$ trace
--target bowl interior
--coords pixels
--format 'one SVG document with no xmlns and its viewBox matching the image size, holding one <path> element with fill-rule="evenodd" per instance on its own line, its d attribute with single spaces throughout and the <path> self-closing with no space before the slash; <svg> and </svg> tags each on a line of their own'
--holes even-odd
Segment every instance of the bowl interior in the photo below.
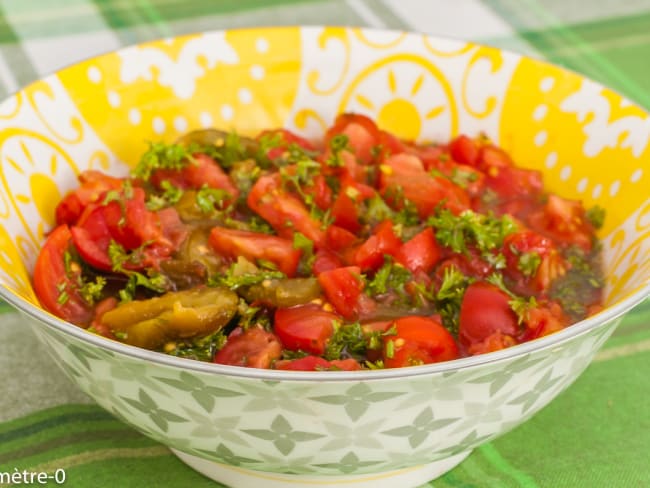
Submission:
<svg viewBox="0 0 650 488">
<path fill-rule="evenodd" d="M 475 44 L 401 32 L 329 27 L 288 27 L 210 32 L 146 43 L 84 61 L 34 83 L 0 104 L 0 279 L 5 285 L 0 294 L 38 306 L 29 278 L 38 250 L 54 221 L 54 202 L 75 185 L 78 172 L 92 168 L 124 175 L 138 160 L 150 141 L 172 141 L 186 131 L 204 127 L 234 129 L 243 135 L 271 127 L 284 126 L 308 137 L 317 137 L 340 111 L 356 111 L 376 119 L 381 127 L 406 138 L 444 141 L 457 134 L 483 132 L 507 150 L 521 166 L 544 170 L 546 187 L 562 196 L 583 200 L 586 206 L 600 205 L 608 210 L 605 226 L 601 229 L 606 277 L 606 302 L 609 307 L 625 302 L 630 307 L 650 292 L 650 164 L 650 115 L 621 96 L 571 71 L 500 50 Z"/>
</svg>

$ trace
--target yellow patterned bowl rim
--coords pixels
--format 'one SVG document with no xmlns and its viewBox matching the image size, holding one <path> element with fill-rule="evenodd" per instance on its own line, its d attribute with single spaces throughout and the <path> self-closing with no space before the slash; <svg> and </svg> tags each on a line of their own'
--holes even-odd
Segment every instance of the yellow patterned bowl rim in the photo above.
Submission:
<svg viewBox="0 0 650 488">
<path fill-rule="evenodd" d="M 0 296 L 28 316 L 100 348 L 175 367 L 263 379 L 361 380 L 412 376 L 475 367 L 554 346 L 614 320 L 650 295 L 650 198 L 640 188 L 650 188 L 650 115 L 612 90 L 569 70 L 496 48 L 451 39 L 397 31 L 323 26 L 294 26 L 209 31 L 138 44 L 77 63 L 33 83 L 0 104 L 0 246 Z M 74 176 L 87 167 L 125 173 L 143 150 L 143 140 L 168 139 L 193 128 L 215 125 L 246 133 L 282 125 L 312 138 L 342 110 L 364 112 L 378 120 L 381 126 L 408 138 L 444 139 L 462 132 L 484 131 L 527 167 L 542 169 L 549 187 L 567 197 L 584 199 L 588 205 L 602 201 L 615 218 L 602 232 L 608 263 L 608 292 L 614 303 L 598 314 L 553 335 L 497 352 L 448 362 L 402 369 L 361 372 L 284 372 L 233 367 L 190 361 L 136 348 L 96 336 L 55 317 L 36 306 L 27 271 L 33 265 L 35 249 L 54 220 L 51 202 L 74 184 Z M 616 172 L 606 170 L 616 161 Z"/>
</svg>

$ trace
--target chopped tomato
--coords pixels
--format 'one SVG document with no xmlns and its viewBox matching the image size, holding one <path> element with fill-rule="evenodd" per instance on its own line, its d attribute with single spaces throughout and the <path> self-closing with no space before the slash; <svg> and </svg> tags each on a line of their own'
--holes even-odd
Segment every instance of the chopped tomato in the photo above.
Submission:
<svg viewBox="0 0 650 488">
<path fill-rule="evenodd" d="M 168 181 L 174 186 L 183 189 L 199 189 L 205 186 L 216 189 L 223 189 L 231 196 L 225 202 L 232 202 L 238 197 L 239 191 L 226 173 L 221 168 L 215 160 L 206 154 L 197 153 L 192 155 L 193 161 L 188 163 L 181 170 L 163 169 L 158 169 L 151 176 L 150 181 L 159 189 L 163 181 Z"/>
<path fill-rule="evenodd" d="M 496 286 L 490 283 L 479 281 L 469 285 L 462 300 L 460 311 L 458 336 L 460 341 L 467 346 L 482 342 L 495 332 L 500 332 L 505 335 L 514 336 L 519 332 L 517 317 L 509 305 L 510 297 Z"/>
<path fill-rule="evenodd" d="M 361 224 L 359 220 L 359 214 L 355 199 L 352 198 L 349 193 L 343 189 L 338 195 L 334 202 L 331 211 L 334 223 L 338 226 L 351 232 L 357 232 L 361 228 Z"/>
<path fill-rule="evenodd" d="M 282 345 L 278 339 L 274 334 L 259 327 L 251 327 L 245 330 L 237 328 L 230 334 L 226 343 L 214 356 L 213 362 L 219 364 L 248 367 L 269 369 L 273 362 L 280 357 L 282 350 Z"/>
<path fill-rule="evenodd" d="M 355 265 L 321 272 L 318 276 L 318 280 L 324 292 L 325 296 L 339 314 L 348 319 L 353 319 L 357 317 L 360 311 L 359 301 L 364 287 L 364 283 L 361 274 L 361 269 Z"/>
<path fill-rule="evenodd" d="M 296 351 L 300 350 L 318 355 L 324 354 L 327 340 L 333 335 L 333 321 L 340 320 L 339 316 L 331 312 L 324 311 L 321 306 L 314 304 L 307 304 L 294 307 L 277 309 L 274 316 L 274 331 L 280 339 L 285 348 Z"/>
<path fill-rule="evenodd" d="M 380 143 L 380 135 L 379 130 L 374 122 L 369 118 L 360 114 L 345 113 L 338 116 L 333 126 L 327 132 L 325 138 L 326 144 L 336 135 L 345 135 L 348 139 L 348 144 L 358 160 L 367 165 L 373 161 L 373 149 Z"/>
<path fill-rule="evenodd" d="M 407 316 L 394 321 L 395 335 L 383 335 L 383 357 L 384 365 L 389 368 L 402 367 L 433 363 L 455 359 L 459 357 L 459 351 L 452 335 L 443 327 L 439 321 L 427 317 L 413 316 Z"/>
<path fill-rule="evenodd" d="M 393 223 L 389 220 L 385 220 L 374 229 L 373 233 L 357 250 L 355 256 L 355 263 L 363 270 L 378 269 L 383 263 L 385 254 L 396 256 L 402 246 L 402 242 L 395 233 L 393 227 Z"/>
<path fill-rule="evenodd" d="M 322 210 L 326 210 L 331 207 L 333 198 L 332 191 L 327 183 L 325 176 L 321 174 L 314 176 L 312 183 L 303 187 L 302 189 L 305 194 L 311 196 L 316 206 Z"/>
<path fill-rule="evenodd" d="M 395 256 L 397 262 L 403 265 L 412 272 L 420 270 L 426 273 L 431 271 L 441 257 L 441 249 L 436 240 L 431 227 L 427 227 L 422 231 L 403 244 L 401 246 Z"/>
<path fill-rule="evenodd" d="M 511 234 L 505 238 L 503 253 L 506 259 L 506 265 L 505 274 L 518 284 L 522 292 L 537 293 L 547 291 L 554 280 L 565 273 L 567 269 L 566 263 L 550 239 L 530 230 L 525 230 Z"/>
<path fill-rule="evenodd" d="M 536 230 L 550 236 L 560 242 L 574 244 L 589 252 L 592 247 L 592 241 L 595 230 L 590 222 L 586 217 L 584 207 L 580 201 L 570 200 L 551 194 L 543 208 L 529 215 L 529 224 Z"/>
<path fill-rule="evenodd" d="M 130 269 L 142 269 L 148 266 L 156 266 L 160 260 L 170 256 L 180 243 L 182 236 L 176 236 L 175 242 L 170 242 L 163 233 L 159 215 L 146 209 L 144 189 L 136 187 L 131 189 L 127 198 L 126 189 L 114 194 L 110 192 L 105 193 L 102 200 L 87 207 L 75 226 L 71 228 L 72 237 L 76 248 L 84 260 L 97 269 L 111 272 L 113 265 L 108 252 L 110 243 L 114 241 L 128 251 L 138 250 L 137 259 L 130 259 L 124 266 Z"/>
<path fill-rule="evenodd" d="M 355 360 L 351 358 L 340 360 L 334 360 L 330 361 L 318 356 L 309 355 L 301 358 L 290 360 L 280 360 L 275 363 L 275 369 L 283 370 L 304 371 L 340 370 L 349 371 L 360 370 L 361 368 L 360 364 Z"/>
<path fill-rule="evenodd" d="M 329 249 L 324 248 L 318 250 L 315 254 L 312 266 L 312 271 L 316 277 L 323 272 L 332 270 L 343 266 L 343 262 L 337 254 Z"/>
<path fill-rule="evenodd" d="M 274 160 L 282 157 L 291 144 L 295 144 L 303 149 L 311 151 L 315 150 L 315 146 L 311 142 L 304 138 L 287 129 L 275 129 L 262 131 L 257 137 L 258 141 L 265 137 L 278 138 L 280 143 L 269 149 L 266 155 L 269 159 Z"/>
<path fill-rule="evenodd" d="M 438 176 L 432 176 L 425 172 L 419 173 L 408 172 L 400 173 L 391 170 L 381 173 L 380 184 L 383 195 L 397 208 L 401 208 L 401 203 L 397 197 L 400 193 L 406 199 L 414 204 L 418 211 L 419 216 L 423 219 L 433 214 L 436 209 L 441 206 L 457 214 L 471 207 L 469 197 L 464 190 L 444 177 Z"/>
<path fill-rule="evenodd" d="M 556 302 L 541 302 L 536 306 L 528 311 L 525 320 L 525 330 L 522 339 L 525 341 L 539 338 L 558 331 L 568 326 L 569 320 L 563 312 L 561 306 Z"/>
<path fill-rule="evenodd" d="M 344 228 L 336 225 L 330 225 L 326 232 L 326 240 L 328 248 L 337 251 L 341 251 L 353 245 L 358 241 L 358 237 Z"/>
<path fill-rule="evenodd" d="M 258 260 L 265 260 L 274 263 L 278 269 L 290 277 L 295 275 L 302 252 L 294 247 L 292 241 L 276 236 L 249 231 L 238 230 L 221 227 L 215 227 L 210 231 L 209 243 L 218 254 L 233 259 L 242 256 L 254 263 Z"/>
<path fill-rule="evenodd" d="M 500 331 L 496 331 L 480 342 L 472 343 L 468 348 L 467 352 L 471 355 L 483 354 L 500 350 L 510 347 L 517 344 L 517 340 L 511 336 L 504 334 Z"/>
<path fill-rule="evenodd" d="M 507 166 L 492 166 L 485 170 L 485 185 L 497 193 L 503 199 L 521 198 L 531 199 L 540 196 L 543 188 L 541 171 L 531 170 Z"/>
<path fill-rule="evenodd" d="M 468 166 L 477 167 L 479 163 L 480 147 L 477 141 L 465 135 L 460 135 L 451 141 L 449 147 L 450 153 L 454 161 Z"/>
<path fill-rule="evenodd" d="M 61 202 L 57 206 L 55 211 L 57 225 L 64 224 L 73 225 L 77 222 L 87 205 L 98 201 L 99 197 L 103 195 L 110 190 L 118 190 L 122 187 L 124 180 L 119 178 L 115 178 L 95 170 L 87 170 L 79 174 L 78 179 L 81 185 L 73 191 L 68 192 Z"/>
<path fill-rule="evenodd" d="M 63 319 L 79 325 L 87 326 L 92 319 L 93 313 L 92 307 L 80 296 L 78 285 L 78 280 L 81 274 L 81 269 L 78 263 L 70 263 L 70 269 L 66 270 L 64 255 L 71 246 L 71 234 L 67 225 L 60 225 L 49 235 L 36 261 L 33 278 L 34 290 L 40 302 L 46 310 Z"/>
<path fill-rule="evenodd" d="M 325 234 L 321 227 L 321 223 L 312 216 L 301 200 L 287 192 L 282 187 L 278 174 L 260 177 L 254 185 L 246 199 L 249 207 L 268 222 L 281 237 L 292 238 L 295 231 L 300 232 L 313 241 L 317 248 L 324 243 Z"/>
</svg>

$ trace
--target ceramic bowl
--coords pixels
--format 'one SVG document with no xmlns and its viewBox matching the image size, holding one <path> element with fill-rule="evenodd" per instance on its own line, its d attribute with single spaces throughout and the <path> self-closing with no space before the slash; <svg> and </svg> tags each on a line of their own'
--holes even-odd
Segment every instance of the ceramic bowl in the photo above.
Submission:
<svg viewBox="0 0 650 488">
<path fill-rule="evenodd" d="M 603 86 L 564 69 L 494 48 L 411 33 L 327 27 L 289 27 L 209 32 L 136 45 L 74 65 L 29 86 L 0 104 L 0 295 L 20 310 L 69 377 L 96 402 L 134 428 L 170 447 L 184 462 L 215 479 L 235 487 L 315 486 L 414 487 L 438 476 L 463 460 L 475 448 L 529 419 L 577 378 L 626 312 L 650 293 L 650 115 Z M 607 208 L 607 222 L 601 232 L 607 281 L 605 311 L 553 335 L 494 353 L 444 363 L 399 369 L 359 372 L 286 372 L 230 367 L 175 358 L 118 343 L 90 334 L 41 310 L 29 280 L 38 250 L 54 220 L 54 203 L 75 184 L 78 172 L 91 167 L 123 176 L 136 162 L 150 140 L 173 140 L 188 130 L 214 126 L 246 133 L 281 125 L 310 137 L 318 136 L 340 111 L 355 111 L 374 117 L 381 127 L 407 138 L 445 140 L 461 132 L 474 135 L 482 131 L 507 150 L 523 166 L 543 170 L 549 190 Z"/>
</svg>

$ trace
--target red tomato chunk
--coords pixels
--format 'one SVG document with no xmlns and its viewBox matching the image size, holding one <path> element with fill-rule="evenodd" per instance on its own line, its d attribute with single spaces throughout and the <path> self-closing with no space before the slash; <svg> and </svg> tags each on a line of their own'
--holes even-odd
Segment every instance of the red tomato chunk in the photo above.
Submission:
<svg viewBox="0 0 650 488">
<path fill-rule="evenodd" d="M 418 366 L 496 351 L 552 334 L 602 309 L 603 284 L 597 234 L 605 212 L 546 191 L 540 171 L 518 166 L 509 153 L 484 136 L 461 135 L 438 144 L 401 140 L 361 114 L 341 113 L 319 141 L 310 141 L 286 129 L 268 129 L 251 138 L 212 129 L 189 133 L 173 144 L 152 143 L 128 177 L 114 177 L 92 170 L 80 173 L 79 186 L 66 194 L 56 208 L 56 228 L 49 233 L 34 267 L 33 286 L 44 310 L 104 337 L 179 357 L 232 366 L 298 371 L 348 371 Z"/>
</svg>

